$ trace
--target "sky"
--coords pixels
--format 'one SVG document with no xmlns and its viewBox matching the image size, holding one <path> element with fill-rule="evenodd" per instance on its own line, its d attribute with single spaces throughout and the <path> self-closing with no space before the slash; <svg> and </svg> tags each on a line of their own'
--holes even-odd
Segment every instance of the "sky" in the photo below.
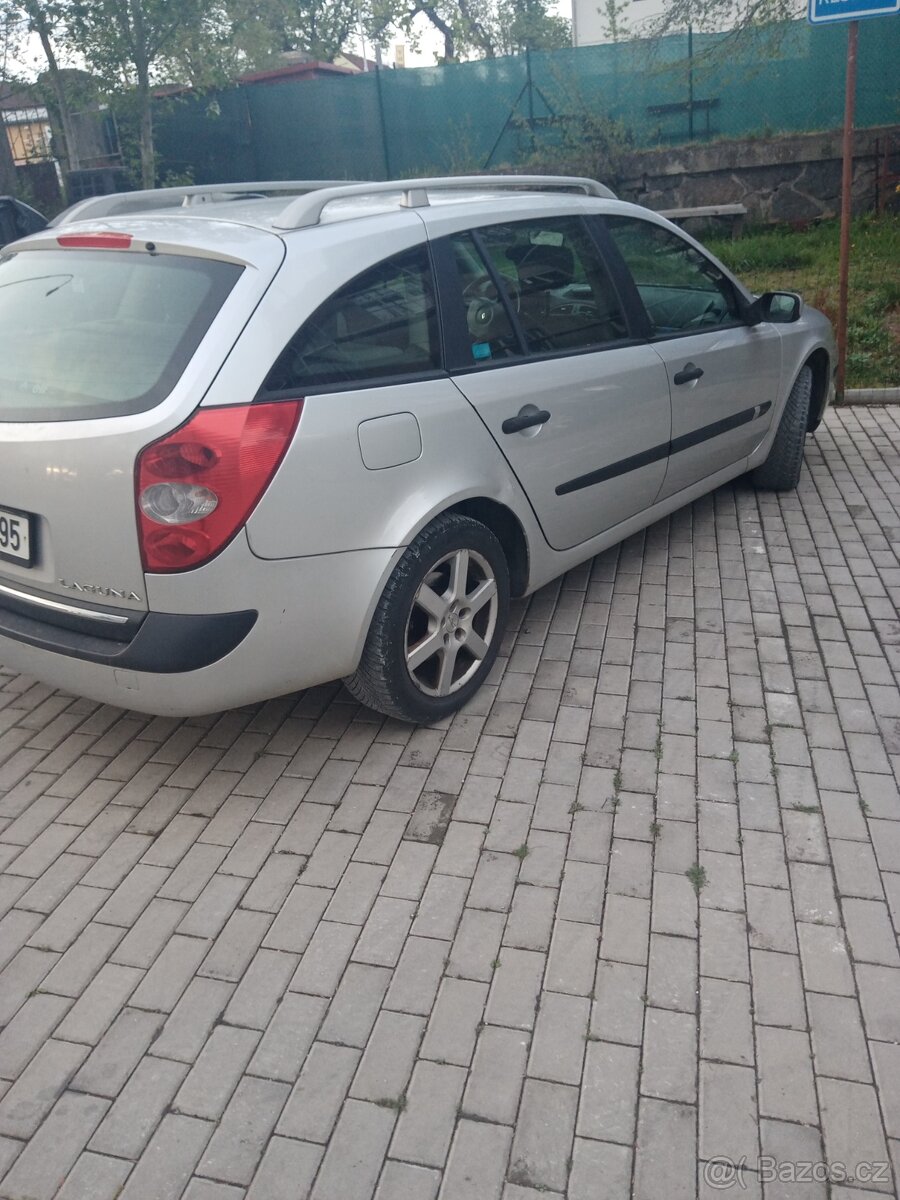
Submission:
<svg viewBox="0 0 900 1200">
<path fill-rule="evenodd" d="M 426 18 L 420 15 L 416 20 L 415 26 L 420 35 L 418 51 L 414 49 L 406 42 L 405 63 L 406 67 L 417 67 L 434 66 L 443 49 L 443 39 Z M 556 0 L 551 5 L 551 10 L 571 21 L 572 14 L 572 0 Z M 401 38 L 393 38 L 385 57 L 386 62 L 393 63 L 395 58 L 394 49 Z M 374 51 L 370 44 L 366 46 L 370 58 L 374 57 Z"/>
</svg>

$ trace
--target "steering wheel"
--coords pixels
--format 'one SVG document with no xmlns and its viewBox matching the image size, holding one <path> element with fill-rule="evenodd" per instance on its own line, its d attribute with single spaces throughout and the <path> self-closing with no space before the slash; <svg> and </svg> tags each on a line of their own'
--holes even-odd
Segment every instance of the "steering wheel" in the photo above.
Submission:
<svg viewBox="0 0 900 1200">
<path fill-rule="evenodd" d="M 496 304 L 501 303 L 497 289 L 491 277 L 484 275 L 475 279 L 463 288 L 463 298 L 467 303 L 472 300 L 481 300 Z M 517 313 L 520 311 L 521 299 L 521 293 L 516 281 L 507 276 L 503 276 L 503 284 L 507 295 Z"/>
<path fill-rule="evenodd" d="M 688 322 L 687 328 L 693 328 L 718 323 L 720 316 L 717 304 L 716 299 L 712 299 L 701 313 Z"/>
</svg>

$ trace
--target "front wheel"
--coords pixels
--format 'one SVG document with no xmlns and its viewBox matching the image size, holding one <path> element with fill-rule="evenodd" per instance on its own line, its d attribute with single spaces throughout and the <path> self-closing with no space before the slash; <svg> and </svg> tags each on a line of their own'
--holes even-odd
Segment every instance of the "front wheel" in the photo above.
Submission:
<svg viewBox="0 0 900 1200">
<path fill-rule="evenodd" d="M 357 672 L 343 681 L 356 699 L 379 712 L 418 724 L 436 721 L 459 709 L 477 690 L 493 666 L 506 625 L 509 603 L 509 571 L 500 542 L 484 524 L 460 514 L 447 513 L 436 519 L 414 539 L 396 566 L 377 605 Z"/>
<path fill-rule="evenodd" d="M 766 460 L 751 473 L 753 482 L 759 489 L 779 491 L 795 488 L 799 481 L 807 432 L 813 380 L 811 367 L 804 366 L 799 373 L 791 390 L 774 439 Z"/>
</svg>

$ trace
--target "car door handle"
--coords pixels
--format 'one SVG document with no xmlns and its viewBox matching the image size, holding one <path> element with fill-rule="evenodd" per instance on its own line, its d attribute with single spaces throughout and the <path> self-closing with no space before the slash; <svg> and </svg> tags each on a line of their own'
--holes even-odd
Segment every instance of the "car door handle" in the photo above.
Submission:
<svg viewBox="0 0 900 1200">
<path fill-rule="evenodd" d="M 517 415 L 504 420 L 501 427 L 505 434 L 517 433 L 531 427 L 544 424 L 550 419 L 551 415 L 546 409 Z"/>
<path fill-rule="evenodd" d="M 677 386 L 700 378 L 704 373 L 701 368 L 690 362 L 688 362 L 683 369 L 675 373 L 673 377 L 673 381 Z"/>
</svg>

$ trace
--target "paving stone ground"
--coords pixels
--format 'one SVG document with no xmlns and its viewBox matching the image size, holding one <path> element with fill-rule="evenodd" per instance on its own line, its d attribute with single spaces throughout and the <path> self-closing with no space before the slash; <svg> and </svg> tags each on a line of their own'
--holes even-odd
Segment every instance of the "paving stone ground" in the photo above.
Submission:
<svg viewBox="0 0 900 1200">
<path fill-rule="evenodd" d="M 154 719 L 77 700 L 0 669 L 0 1196 L 7 1200 L 623 1200 L 732 1196 L 855 1199 L 893 1194 L 900 1175 L 900 407 L 834 411 L 809 446 L 798 492 L 758 495 L 740 480 L 520 602 L 494 676 L 466 712 L 437 727 L 414 729 L 364 711 L 336 686 L 197 721 Z"/>
</svg>

